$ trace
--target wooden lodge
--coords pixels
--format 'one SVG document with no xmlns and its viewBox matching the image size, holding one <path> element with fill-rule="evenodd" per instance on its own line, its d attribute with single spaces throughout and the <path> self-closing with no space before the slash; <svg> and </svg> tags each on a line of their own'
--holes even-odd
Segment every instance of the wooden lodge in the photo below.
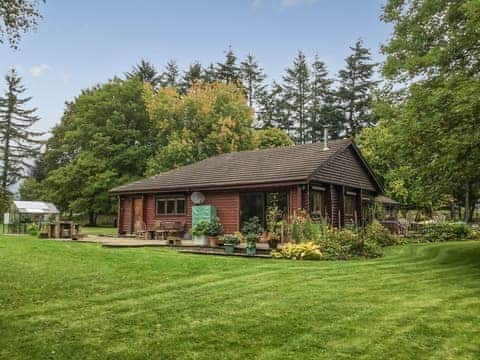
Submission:
<svg viewBox="0 0 480 360">
<path fill-rule="evenodd" d="M 342 227 L 348 224 L 362 226 L 372 220 L 372 207 L 375 197 L 383 194 L 382 188 L 354 142 L 349 139 L 329 141 L 328 147 L 323 143 L 306 144 L 279 148 L 238 152 L 219 155 L 202 161 L 112 189 L 111 194 L 118 196 L 119 207 L 118 220 L 118 234 L 132 234 L 141 229 L 154 229 L 161 223 L 176 223 L 180 233 L 188 233 L 192 225 L 192 204 L 191 193 L 201 192 L 205 204 L 214 206 L 225 233 L 229 234 L 240 230 L 243 222 L 254 216 L 258 216 L 265 225 L 267 207 L 273 205 L 281 209 L 287 222 L 301 208 L 315 218 L 321 218 L 335 227 Z"/>
</svg>

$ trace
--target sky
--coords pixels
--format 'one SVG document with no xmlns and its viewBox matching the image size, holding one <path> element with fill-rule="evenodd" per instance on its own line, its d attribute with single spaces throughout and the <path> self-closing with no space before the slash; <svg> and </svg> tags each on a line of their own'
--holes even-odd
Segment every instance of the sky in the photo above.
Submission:
<svg viewBox="0 0 480 360">
<path fill-rule="evenodd" d="M 241 59 L 250 52 L 257 58 L 270 80 L 280 80 L 285 68 L 290 65 L 299 50 L 304 51 L 310 60 L 316 54 L 325 62 L 333 77 L 343 67 L 345 57 L 349 55 L 350 49 L 357 39 L 362 38 L 366 46 L 370 48 L 376 61 L 383 61 L 378 49 L 389 37 L 390 27 L 379 20 L 384 0 L 152 0 L 128 1 L 124 0 L 47 0 L 46 4 L 39 6 L 43 17 L 37 30 L 24 36 L 17 51 L 0 44 L 0 93 L 6 91 L 3 76 L 12 67 L 18 70 L 41 119 L 35 128 L 47 132 L 60 121 L 65 101 L 72 101 L 83 89 L 106 81 L 116 75 L 121 76 L 142 58 L 149 59 L 160 71 L 169 59 L 175 59 L 182 69 L 197 60 L 206 65 L 211 62 L 222 61 L 226 50 L 230 47 Z"/>
</svg>

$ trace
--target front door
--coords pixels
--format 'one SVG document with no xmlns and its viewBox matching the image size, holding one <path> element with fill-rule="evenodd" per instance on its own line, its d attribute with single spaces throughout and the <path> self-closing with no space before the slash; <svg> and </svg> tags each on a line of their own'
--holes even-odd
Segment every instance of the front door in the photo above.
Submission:
<svg viewBox="0 0 480 360">
<path fill-rule="evenodd" d="M 139 231 L 140 230 L 144 230 L 143 215 L 143 199 L 141 198 L 135 198 L 133 203 L 133 207 L 132 222 L 133 232 Z"/>
</svg>

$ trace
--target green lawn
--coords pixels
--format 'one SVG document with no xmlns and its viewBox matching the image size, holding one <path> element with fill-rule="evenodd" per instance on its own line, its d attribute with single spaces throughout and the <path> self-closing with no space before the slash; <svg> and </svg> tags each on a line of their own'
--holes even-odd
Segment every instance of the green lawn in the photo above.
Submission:
<svg viewBox="0 0 480 360">
<path fill-rule="evenodd" d="M 80 230 L 82 234 L 97 235 L 116 235 L 117 233 L 117 228 L 111 227 L 99 227 L 101 226 L 95 227 L 81 226 Z"/>
<path fill-rule="evenodd" d="M 386 258 L 364 261 L 309 262 L 217 257 L 180 254 L 171 250 L 153 249 L 106 249 L 94 244 L 59 242 L 29 238 L 0 237 L 0 358 L 5 359 L 124 359 L 252 359 L 312 359 L 480 359 L 480 242 L 449 243 L 426 245 L 409 245 L 387 249 Z"/>
</svg>

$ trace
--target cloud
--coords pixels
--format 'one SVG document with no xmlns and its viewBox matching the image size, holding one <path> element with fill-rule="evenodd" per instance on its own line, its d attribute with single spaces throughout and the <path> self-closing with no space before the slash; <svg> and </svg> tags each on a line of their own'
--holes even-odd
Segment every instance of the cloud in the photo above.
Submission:
<svg viewBox="0 0 480 360">
<path fill-rule="evenodd" d="M 34 77 L 38 77 L 42 76 L 52 69 L 48 65 L 44 64 L 36 64 L 38 65 L 33 65 L 29 70 L 30 74 Z"/>
<path fill-rule="evenodd" d="M 306 5 L 310 5 L 315 3 L 319 0 L 253 0 L 253 3 L 252 3 L 254 7 L 264 7 L 264 6 L 284 9 L 287 8 L 291 8 L 297 6 Z"/>
</svg>

